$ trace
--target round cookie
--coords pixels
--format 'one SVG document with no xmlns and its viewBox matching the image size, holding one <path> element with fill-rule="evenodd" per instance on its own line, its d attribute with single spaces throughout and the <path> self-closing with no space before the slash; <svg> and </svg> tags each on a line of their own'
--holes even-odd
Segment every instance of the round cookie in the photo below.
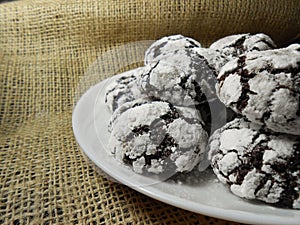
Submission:
<svg viewBox="0 0 300 225">
<path fill-rule="evenodd" d="M 261 33 L 255 34 L 251 34 L 247 33 L 245 34 L 240 34 L 227 36 L 218 40 L 210 45 L 209 49 L 215 49 L 213 50 L 219 51 L 224 55 L 230 58 L 234 58 L 239 56 L 245 53 L 253 51 L 261 51 L 265 50 L 274 49 L 276 48 L 276 44 L 273 41 L 268 35 Z"/>
<path fill-rule="evenodd" d="M 118 107 L 127 102 L 129 102 L 138 98 L 142 98 L 146 96 L 141 92 L 139 85 L 138 87 L 138 80 L 143 72 L 143 67 L 140 67 L 123 73 L 119 75 L 119 77 L 115 79 L 106 87 L 105 98 L 105 103 L 109 109 L 111 113 L 115 111 Z"/>
<path fill-rule="evenodd" d="M 197 41 L 191 38 L 183 36 L 184 35 L 173 35 L 164 37 L 156 41 L 146 50 L 145 55 L 145 64 L 151 63 L 156 60 L 157 56 L 159 56 L 163 53 L 165 53 L 171 51 L 182 49 L 190 49 L 194 48 L 201 47 L 201 44 Z"/>
<path fill-rule="evenodd" d="M 215 132 L 209 139 L 209 157 L 214 172 L 220 181 L 228 185 L 233 194 L 246 199 L 254 199 L 269 203 L 279 207 L 300 209 L 300 137 L 291 135 L 276 133 L 264 130 L 259 126 L 242 119 L 236 119 Z"/>
<path fill-rule="evenodd" d="M 201 160 L 206 150 L 208 136 L 203 127 L 198 111 L 187 107 L 176 107 L 166 102 L 156 101 L 140 104 L 134 104 L 118 116 L 112 123 L 112 130 L 108 145 L 116 159 L 123 163 L 132 166 L 133 170 L 138 173 L 149 174 L 157 174 L 169 177 L 178 172 L 187 172 L 192 170 Z"/>
<path fill-rule="evenodd" d="M 264 125 L 268 128 L 277 132 L 290 133 L 288 134 L 300 135 L 300 44 L 294 44 L 286 48 L 256 52 L 250 52 L 236 59 L 232 60 L 223 66 L 217 78 L 218 80 L 216 87 L 217 94 L 222 102 L 228 107 L 248 118 L 252 122 Z"/>
<path fill-rule="evenodd" d="M 195 52 L 187 49 L 164 53 L 158 57 L 157 56 L 158 61 L 147 65 L 145 71 L 140 80 L 140 85 L 144 93 L 169 102 L 176 105 L 182 105 L 186 106 L 195 105 L 205 102 L 209 99 L 216 98 L 215 90 L 214 88 L 216 81 L 216 73 L 213 68 L 211 68 L 206 59 Z"/>
</svg>

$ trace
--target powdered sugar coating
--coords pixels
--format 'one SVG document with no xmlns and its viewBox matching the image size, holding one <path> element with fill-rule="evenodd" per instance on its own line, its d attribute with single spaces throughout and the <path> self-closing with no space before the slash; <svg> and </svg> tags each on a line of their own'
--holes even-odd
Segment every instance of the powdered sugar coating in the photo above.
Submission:
<svg viewBox="0 0 300 225">
<path fill-rule="evenodd" d="M 265 126 L 277 132 L 282 132 L 296 135 L 300 135 L 300 45 L 295 44 L 286 48 L 256 52 L 250 52 L 235 59 L 228 62 L 221 70 L 218 76 L 218 83 L 216 86 L 217 94 L 222 102 L 227 106 L 232 108 L 236 112 L 245 116 L 251 121 Z"/>
<path fill-rule="evenodd" d="M 193 51 L 195 51 L 199 56 L 204 58 L 210 67 L 211 68 L 217 73 L 219 72 L 223 65 L 224 66 L 229 60 L 230 59 L 226 56 L 220 53 L 220 51 L 208 48 L 202 48 L 198 47 L 200 48 L 194 48 Z"/>
<path fill-rule="evenodd" d="M 189 106 L 205 102 L 209 99 L 216 98 L 214 87 L 215 83 L 216 83 L 215 72 L 209 65 L 206 60 L 194 51 L 186 50 L 177 50 L 177 51 L 165 53 L 159 56 L 158 61 L 146 66 L 146 72 L 141 76 L 140 85 L 144 92 L 150 95 L 172 103 L 171 104 Z"/>
<path fill-rule="evenodd" d="M 140 87 L 138 85 L 138 80 L 143 72 L 143 67 L 139 67 L 130 71 L 125 72 L 121 74 L 120 74 L 118 78 L 113 80 L 106 88 L 105 99 L 105 103 L 111 112 L 114 112 L 118 107 L 127 102 L 129 102 L 138 98 L 140 98 L 147 97 L 141 91 Z"/>
<path fill-rule="evenodd" d="M 145 55 L 145 64 L 148 64 L 154 62 L 152 61 L 157 61 L 157 57 L 162 55 L 164 53 L 181 49 L 190 49 L 194 48 L 201 47 L 201 44 L 197 41 L 191 38 L 182 35 L 176 34 L 178 35 L 173 35 L 164 37 L 156 41 L 146 50 Z"/>
<path fill-rule="evenodd" d="M 261 126 L 248 122 L 243 119 L 236 119 L 230 122 L 220 129 L 215 132 L 209 139 L 209 156 L 213 170 L 220 181 L 230 186 L 230 190 L 236 195 L 248 199 L 257 199 L 281 207 L 300 209 L 300 141 L 300 137 L 290 135 L 275 133 L 264 130 Z"/>
<path fill-rule="evenodd" d="M 244 33 L 246 34 L 239 34 L 227 36 L 216 41 L 216 42 L 212 43 L 210 47 L 208 48 L 213 49 L 219 51 L 224 55 L 232 59 L 248 52 L 255 51 L 262 51 L 266 50 L 275 49 L 276 45 L 272 39 L 267 35 L 262 33 L 254 34 Z"/>
<path fill-rule="evenodd" d="M 208 137 L 206 131 L 204 131 L 201 119 L 197 110 L 185 107 L 176 107 L 167 102 L 157 101 L 141 104 L 126 110 L 117 117 L 113 122 L 111 136 L 109 142 L 109 147 L 117 160 L 121 162 L 132 166 L 133 170 L 138 173 L 163 174 L 172 175 L 178 172 L 184 172 L 191 171 L 202 159 L 206 149 Z"/>
<path fill-rule="evenodd" d="M 113 128 L 113 125 L 118 118 L 119 118 L 121 114 L 128 110 L 132 108 L 134 108 L 143 104 L 145 104 L 151 102 L 151 100 L 147 98 L 138 98 L 131 101 L 127 102 L 126 102 L 116 109 L 111 116 L 108 126 L 108 131 L 111 132 L 112 132 Z"/>
</svg>

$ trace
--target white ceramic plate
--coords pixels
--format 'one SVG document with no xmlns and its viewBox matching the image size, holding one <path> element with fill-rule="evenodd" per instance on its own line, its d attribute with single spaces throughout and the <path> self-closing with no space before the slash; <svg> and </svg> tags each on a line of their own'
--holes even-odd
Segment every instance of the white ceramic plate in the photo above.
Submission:
<svg viewBox="0 0 300 225">
<path fill-rule="evenodd" d="M 200 173 L 192 173 L 188 176 L 175 181 L 171 180 L 161 182 L 135 173 L 129 168 L 120 164 L 112 158 L 106 147 L 109 135 L 107 128 L 110 114 L 104 103 L 104 88 L 113 78 L 103 81 L 92 87 L 79 99 L 74 109 L 72 121 L 74 134 L 85 155 L 98 167 L 117 181 L 130 187 L 139 192 L 166 203 L 194 212 L 210 216 L 238 222 L 254 224 L 295 224 L 300 225 L 300 210 L 293 210 L 276 208 L 257 202 L 247 201 L 239 198 L 230 193 L 228 189 L 224 185 L 217 181 L 214 175 L 210 170 Z"/>
</svg>

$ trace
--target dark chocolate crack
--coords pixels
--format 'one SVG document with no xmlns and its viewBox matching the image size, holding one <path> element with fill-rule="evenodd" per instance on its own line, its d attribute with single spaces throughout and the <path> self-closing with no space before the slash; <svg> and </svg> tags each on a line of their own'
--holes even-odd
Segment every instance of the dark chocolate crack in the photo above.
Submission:
<svg viewBox="0 0 300 225">
<path fill-rule="evenodd" d="M 177 84 L 184 89 L 186 89 L 186 84 L 189 78 L 189 76 L 185 75 L 187 76 L 180 77 L 180 82 Z"/>
<path fill-rule="evenodd" d="M 249 93 L 256 94 L 258 93 L 256 93 L 251 91 L 248 82 L 241 82 L 242 84 L 242 89 L 241 94 L 237 102 L 235 103 L 236 105 L 237 110 L 240 112 L 247 106 L 249 98 Z"/>
<path fill-rule="evenodd" d="M 186 39 L 186 41 L 187 41 L 192 45 L 186 46 L 184 47 L 188 48 L 195 48 L 200 46 L 193 41 L 189 39 Z"/>
<path fill-rule="evenodd" d="M 235 41 L 237 42 L 230 44 L 232 45 L 224 46 L 227 47 L 231 47 L 235 48 L 237 52 L 233 53 L 233 56 L 236 56 L 234 57 L 238 56 L 245 51 L 245 49 L 243 45 L 246 39 L 246 36 L 243 36 L 237 40 Z"/>
<path fill-rule="evenodd" d="M 134 82 L 135 79 L 127 79 L 130 78 L 134 78 L 134 75 L 129 76 L 131 77 L 124 77 L 126 76 L 121 77 L 117 80 L 117 84 L 118 83 L 122 85 L 127 85 L 133 82 Z M 118 106 L 118 102 L 117 102 L 120 98 L 124 96 L 124 92 L 119 91 L 117 95 L 114 96 L 114 98 L 112 106 L 113 111 L 115 111 Z M 117 86 L 113 88 L 106 92 L 105 99 L 105 103 L 107 103 L 108 99 L 107 100 L 108 95 L 109 95 L 113 92 L 118 89 L 123 91 L 126 90 L 126 86 Z M 133 100 L 133 98 L 125 95 L 127 101 Z"/>
<path fill-rule="evenodd" d="M 246 56 L 242 56 L 238 58 L 237 63 L 237 67 L 231 70 L 226 72 L 216 80 L 219 82 L 224 81 L 227 77 L 235 73 L 240 74 L 242 73 L 242 68 L 245 66 Z M 221 84 L 220 89 L 222 86 Z"/>
<path fill-rule="evenodd" d="M 168 42 L 164 42 L 162 43 L 158 45 L 156 45 L 158 46 L 154 48 L 153 54 L 153 58 L 155 58 L 161 54 L 162 52 L 161 53 L 161 48 L 163 48 L 167 43 Z"/>
<path fill-rule="evenodd" d="M 142 125 L 135 127 L 132 131 L 132 132 L 134 135 L 135 136 L 139 136 L 144 134 L 145 133 L 149 133 L 150 129 L 151 128 L 147 125 Z"/>
<path fill-rule="evenodd" d="M 259 70 L 259 72 L 261 72 L 265 70 L 269 73 L 275 75 L 282 73 L 289 74 L 291 74 L 292 77 L 299 77 L 300 75 L 300 62 L 297 62 L 297 67 L 290 67 L 292 66 L 285 68 L 274 68 L 270 65 L 269 65 L 266 67 Z"/>
<path fill-rule="evenodd" d="M 241 165 L 234 170 L 236 171 L 232 171 L 237 174 L 237 176 L 236 183 L 240 185 L 241 185 L 244 180 L 245 176 L 249 173 L 248 172 L 255 168 L 257 171 L 261 171 L 262 164 L 264 151 L 268 149 L 268 147 L 261 144 L 268 141 L 265 140 L 261 142 L 260 142 L 255 146 L 251 152 L 248 152 L 244 155 L 242 157 L 238 155 L 239 160 L 242 161 L 242 165 Z M 252 143 L 254 143 L 255 140 L 254 139 Z"/>
<path fill-rule="evenodd" d="M 176 148 L 179 146 L 178 145 L 172 137 L 168 134 L 166 134 L 162 141 L 160 143 L 156 148 L 156 152 L 153 154 L 146 154 L 146 152 L 144 152 L 141 156 L 137 156 L 139 157 L 133 159 L 129 157 L 130 156 L 125 154 L 123 158 L 123 162 L 127 164 L 132 165 L 133 162 L 142 157 L 146 158 L 145 159 L 145 165 L 151 166 L 151 160 L 164 160 L 169 157 L 172 153 L 172 148 Z"/>
<path fill-rule="evenodd" d="M 300 139 L 298 139 L 296 144 L 294 146 L 294 150 L 293 155 L 289 159 L 285 159 L 285 161 L 281 163 L 273 164 L 272 163 L 271 168 L 279 174 L 283 178 L 284 182 L 282 182 L 282 187 L 284 190 L 281 194 L 279 200 L 276 204 L 278 206 L 288 208 L 292 208 L 294 200 L 298 198 L 299 198 L 299 192 L 296 190 L 298 186 L 297 182 L 300 178 L 298 173 L 298 177 L 295 177 L 294 172 L 299 172 L 300 170 Z"/>
<path fill-rule="evenodd" d="M 125 142 L 129 142 L 130 141 L 135 137 L 140 136 L 147 133 L 151 134 L 151 129 L 149 125 L 140 125 L 135 127 L 134 127 L 130 133 L 125 137 Z"/>
<path fill-rule="evenodd" d="M 106 103 L 107 101 L 107 96 L 111 93 L 117 89 L 117 87 L 115 87 L 106 92 L 105 101 Z M 122 86 L 121 89 L 124 89 Z"/>
<path fill-rule="evenodd" d="M 180 117 L 180 115 L 176 108 L 170 103 L 167 102 L 169 107 L 169 110 L 164 114 L 160 116 L 156 119 L 152 121 L 150 127 L 154 129 L 159 129 L 157 128 L 164 126 L 162 125 L 167 125 L 171 123 L 176 119 Z M 165 100 L 164 102 L 166 102 Z"/>
<path fill-rule="evenodd" d="M 123 76 L 117 79 L 117 82 L 121 83 L 119 84 L 123 84 L 125 85 L 130 83 L 134 81 L 135 79 L 136 81 L 136 76 L 132 75 L 131 75 L 127 77 L 125 76 Z"/>
<path fill-rule="evenodd" d="M 147 76 L 148 74 L 149 78 L 153 70 L 157 67 L 160 62 L 161 61 L 156 61 L 153 67 L 152 65 L 149 70 L 146 74 Z M 149 81 L 148 82 L 149 84 Z"/>
<path fill-rule="evenodd" d="M 246 36 L 243 36 L 238 39 L 233 43 L 229 45 L 225 46 L 226 47 L 231 47 L 238 48 L 242 49 L 243 47 L 243 45 L 246 39 Z"/>
<path fill-rule="evenodd" d="M 158 153 L 159 153 L 158 158 L 159 159 L 164 159 L 170 156 L 172 152 L 172 148 L 177 148 L 178 146 L 178 145 L 174 139 L 173 137 L 172 137 L 168 134 L 166 134 L 164 138 L 161 142 L 157 147 Z"/>
<path fill-rule="evenodd" d="M 216 75 L 216 70 L 209 65 L 206 59 L 202 56 L 198 54 L 197 55 L 201 61 L 200 65 L 198 65 L 198 61 L 196 65 L 192 60 L 190 67 L 196 69 L 196 79 L 191 81 L 191 87 L 187 87 L 187 85 L 186 85 L 190 78 L 190 74 L 187 74 L 181 78 L 180 82 L 178 84 L 182 89 L 187 91 L 187 95 L 188 95 L 193 99 L 195 100 L 195 103 L 199 104 L 206 103 L 207 101 L 207 97 L 212 97 L 210 96 L 205 96 L 207 95 L 211 95 L 211 93 L 204 93 L 200 84 L 202 80 L 206 80 L 207 81 L 209 86 L 214 90 L 214 86 L 216 82 L 217 81 L 212 79 L 208 76 L 211 75 L 213 79 Z M 195 91 L 196 95 L 193 95 Z M 196 61 L 196 59 L 193 60 Z"/>
<path fill-rule="evenodd" d="M 144 88 L 148 91 L 153 92 L 159 91 L 160 90 L 156 87 L 150 84 L 150 78 L 151 74 L 161 61 L 156 61 L 154 65 L 155 66 L 151 66 L 148 72 L 142 75 L 143 79 L 147 76 L 146 83 L 146 88 Z M 145 93 L 147 95 L 151 97 L 153 96 L 153 95 L 149 93 Z M 145 92 L 145 90 L 143 91 Z"/>
<path fill-rule="evenodd" d="M 175 119 L 179 118 L 179 114 L 175 108 L 176 107 L 174 107 L 170 105 L 170 107 L 171 111 L 169 111 L 165 114 L 159 117 L 161 118 L 161 119 L 165 121 L 166 124 L 168 124 L 172 123 Z"/>
<path fill-rule="evenodd" d="M 165 130 L 164 126 L 166 126 L 171 123 L 176 119 L 180 117 L 179 113 L 174 106 L 169 103 L 169 106 L 170 110 L 168 110 L 165 114 L 160 116 L 156 119 L 152 121 L 150 125 L 140 125 L 133 128 L 131 132 L 127 135 L 126 140 L 127 141 L 131 141 L 134 137 L 145 134 L 145 133 L 149 133 L 150 137 L 149 138 L 155 143 L 160 144 L 162 136 L 163 135 L 165 135 Z"/>
<path fill-rule="evenodd" d="M 237 102 L 232 102 L 231 105 L 236 104 L 236 109 L 240 112 L 247 106 L 249 98 L 249 94 L 255 95 L 258 94 L 250 90 L 249 81 L 252 78 L 256 76 L 256 74 L 254 73 L 249 73 L 249 71 L 245 69 L 244 69 L 246 58 L 245 56 L 241 56 L 238 60 L 238 66 L 235 72 L 236 73 L 240 76 L 240 81 L 242 85 L 241 95 L 240 96 Z"/>
</svg>

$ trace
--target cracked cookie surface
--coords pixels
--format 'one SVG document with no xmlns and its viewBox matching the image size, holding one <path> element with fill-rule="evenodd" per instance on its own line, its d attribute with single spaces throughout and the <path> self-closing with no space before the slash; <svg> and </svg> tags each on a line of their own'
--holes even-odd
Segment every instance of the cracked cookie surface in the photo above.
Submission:
<svg viewBox="0 0 300 225">
<path fill-rule="evenodd" d="M 127 102 L 133 101 L 134 100 L 138 98 L 140 98 L 147 97 L 141 91 L 140 87 L 138 85 L 138 80 L 143 72 L 144 67 L 141 67 L 125 72 L 122 75 L 121 73 L 119 78 L 113 80 L 106 88 L 105 93 L 105 103 L 112 114 L 118 107 Z"/>
<path fill-rule="evenodd" d="M 160 56 L 158 61 L 155 62 L 146 66 L 145 72 L 140 79 L 140 85 L 143 91 L 149 95 L 168 101 L 176 105 L 183 105 L 187 106 L 196 105 L 207 101 L 207 99 L 216 98 L 215 90 L 214 88 L 216 81 L 215 72 L 209 65 L 206 60 L 194 51 L 186 50 L 175 50 L 177 51 L 167 53 Z"/>
<path fill-rule="evenodd" d="M 151 62 L 157 61 L 157 57 L 161 56 L 164 53 L 181 49 L 189 49 L 201 47 L 201 44 L 197 41 L 191 38 L 178 34 L 179 35 L 173 35 L 164 37 L 156 41 L 146 50 L 145 55 L 145 60 L 144 58 L 145 64 L 146 64 L 153 63 Z"/>
<path fill-rule="evenodd" d="M 178 172 L 184 172 L 191 171 L 202 159 L 206 150 L 208 137 L 207 133 L 203 128 L 203 124 L 200 116 L 197 110 L 186 107 L 176 107 L 169 103 L 161 101 L 154 101 L 150 102 L 139 102 L 136 104 L 132 101 L 132 107 L 128 107 L 113 120 L 112 125 L 112 129 L 109 141 L 109 147 L 117 160 L 128 165 L 132 166 L 133 170 L 138 173 L 149 174 L 159 174 L 172 175 Z"/>
<path fill-rule="evenodd" d="M 219 51 L 219 52 L 227 57 L 232 59 L 233 58 L 239 57 L 239 56 L 248 52 L 255 51 L 260 51 L 274 49 L 276 48 L 276 44 L 274 42 L 268 35 L 262 33 L 254 34 L 247 33 L 243 34 L 239 34 L 227 36 L 218 40 L 211 44 L 209 48 L 212 49 Z"/>
<path fill-rule="evenodd" d="M 300 135 L 300 44 L 295 44 L 282 49 L 270 50 L 259 52 L 250 52 L 235 59 L 230 61 L 224 65 L 218 76 L 218 82 L 216 86 L 217 94 L 222 102 L 228 107 L 232 108 L 236 112 L 246 117 L 251 121 L 255 123 L 261 124 L 274 131 L 292 134 L 296 135 Z"/>
<path fill-rule="evenodd" d="M 267 131 L 260 126 L 247 121 L 243 119 L 236 119 L 215 132 L 209 139 L 209 156 L 213 170 L 221 182 L 229 185 L 230 189 L 234 194 L 243 198 L 260 200 L 280 207 L 289 208 L 300 209 L 300 137 Z"/>
</svg>

